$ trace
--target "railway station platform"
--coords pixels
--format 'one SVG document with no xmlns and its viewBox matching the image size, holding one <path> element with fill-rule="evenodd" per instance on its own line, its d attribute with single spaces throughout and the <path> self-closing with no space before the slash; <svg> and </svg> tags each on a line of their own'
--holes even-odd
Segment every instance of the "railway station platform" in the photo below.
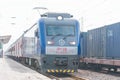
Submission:
<svg viewBox="0 0 120 80">
<path fill-rule="evenodd" d="M 30 69 L 31 68 L 26 67 L 19 63 L 9 58 L 5 57 L 4 58 L 0 58 L 0 80 L 51 80 L 51 79 L 35 71 Z"/>
</svg>

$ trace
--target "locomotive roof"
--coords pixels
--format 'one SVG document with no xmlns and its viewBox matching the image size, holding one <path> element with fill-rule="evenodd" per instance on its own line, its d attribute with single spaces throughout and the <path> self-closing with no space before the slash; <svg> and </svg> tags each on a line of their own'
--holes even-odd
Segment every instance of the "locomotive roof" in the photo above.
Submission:
<svg viewBox="0 0 120 80">
<path fill-rule="evenodd" d="M 64 18 L 70 18 L 74 16 L 68 13 L 53 13 L 47 12 L 49 13 L 42 14 L 41 17 L 48 17 L 55 18 L 59 16 L 62 16 Z"/>
</svg>

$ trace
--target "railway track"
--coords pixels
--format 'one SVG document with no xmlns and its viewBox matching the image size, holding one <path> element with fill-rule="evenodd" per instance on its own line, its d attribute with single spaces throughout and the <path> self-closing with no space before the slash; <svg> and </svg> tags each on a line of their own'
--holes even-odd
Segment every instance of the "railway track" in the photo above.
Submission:
<svg viewBox="0 0 120 80">
<path fill-rule="evenodd" d="M 46 76 L 52 79 L 53 80 L 88 80 L 80 77 L 78 77 L 72 74 L 43 74 Z"/>
<path fill-rule="evenodd" d="M 95 71 L 87 69 L 86 70 L 82 69 L 78 69 L 78 73 L 75 73 L 76 77 L 77 76 L 83 77 L 89 80 L 120 80 L 120 73 L 116 72 L 118 73 L 112 72 L 108 72 L 107 70 L 101 71 Z"/>
<path fill-rule="evenodd" d="M 110 70 L 106 68 L 102 68 L 101 70 L 97 70 L 89 68 L 85 69 L 83 68 L 79 68 L 82 70 L 87 70 L 95 72 L 99 72 L 99 73 L 111 75 L 116 76 L 120 76 L 120 68 L 116 73 L 114 70 Z M 78 70 L 79 70 L 79 69 L 78 68 Z"/>
<path fill-rule="evenodd" d="M 87 79 L 86 79 L 79 77 L 76 76 L 71 74 L 71 78 L 75 80 L 89 80 Z"/>
<path fill-rule="evenodd" d="M 119 73 L 105 71 L 101 72 L 97 73 L 99 72 L 89 71 L 88 73 L 88 71 L 83 74 L 81 73 L 84 71 L 80 72 L 73 74 L 75 73 L 65 74 L 48 74 L 46 75 L 45 73 L 45 77 L 46 76 L 52 79 L 53 80 L 97 80 L 95 79 L 99 80 L 120 80 L 118 78 L 120 75 Z M 108 75 L 110 78 L 108 79 Z M 102 74 L 101 75 L 101 73 L 102 73 Z M 95 75 L 96 75 L 96 76 L 95 77 Z M 85 77 L 85 78 L 84 79 L 84 77 Z"/>
<path fill-rule="evenodd" d="M 100 73 L 112 75 L 116 76 L 120 76 L 120 71 L 116 72 L 114 71 L 110 71 L 106 69 L 104 69 L 100 71 Z"/>
</svg>

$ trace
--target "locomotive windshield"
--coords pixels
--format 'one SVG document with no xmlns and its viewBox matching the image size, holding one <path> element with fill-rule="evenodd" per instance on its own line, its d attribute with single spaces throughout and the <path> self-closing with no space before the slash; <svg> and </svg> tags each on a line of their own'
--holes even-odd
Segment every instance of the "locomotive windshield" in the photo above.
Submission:
<svg viewBox="0 0 120 80">
<path fill-rule="evenodd" d="M 47 26 L 46 33 L 47 31 L 47 36 L 57 36 L 55 35 L 61 36 L 65 36 L 69 35 L 74 36 L 75 34 L 75 27 L 73 26 Z"/>
</svg>

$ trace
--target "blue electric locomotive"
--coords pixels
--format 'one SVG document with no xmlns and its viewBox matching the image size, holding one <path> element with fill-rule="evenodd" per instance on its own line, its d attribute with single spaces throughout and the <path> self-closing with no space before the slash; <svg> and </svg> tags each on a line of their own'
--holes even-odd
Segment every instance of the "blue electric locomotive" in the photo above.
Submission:
<svg viewBox="0 0 120 80">
<path fill-rule="evenodd" d="M 26 53 L 23 51 L 21 51 L 22 56 L 18 56 L 22 62 L 24 61 L 29 65 L 31 65 L 39 69 L 40 69 L 41 72 L 55 73 L 67 73 L 76 72 L 79 64 L 80 46 L 80 30 L 79 23 L 77 20 L 73 19 L 70 18 L 73 16 L 67 13 L 46 13 L 42 15 L 39 21 L 32 26 L 32 29 L 35 25 L 36 26 L 36 30 L 35 28 L 34 31 L 35 37 L 33 43 L 34 41 L 35 47 L 34 45 L 35 52 L 33 52 L 33 54 Z M 25 32 L 24 36 L 25 38 L 25 36 L 27 32 Z M 25 43 L 24 39 L 21 39 L 24 41 L 21 41 Z M 31 32 L 29 34 L 31 37 Z M 30 43 L 28 43 L 29 45 L 30 48 Z M 30 27 L 29 31 L 31 29 Z M 27 31 L 29 32 L 28 29 Z M 23 38 L 23 35 L 22 36 Z"/>
</svg>

